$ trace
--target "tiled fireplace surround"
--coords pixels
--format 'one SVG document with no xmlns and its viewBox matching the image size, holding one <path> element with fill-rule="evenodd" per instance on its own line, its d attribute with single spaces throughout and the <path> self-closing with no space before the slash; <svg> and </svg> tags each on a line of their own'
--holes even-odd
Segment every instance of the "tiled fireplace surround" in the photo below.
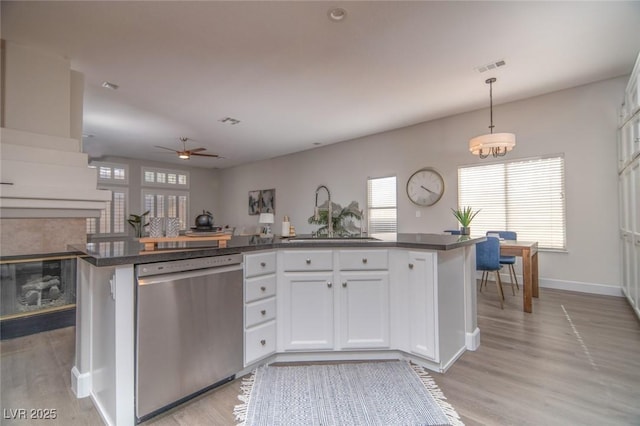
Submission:
<svg viewBox="0 0 640 426">
<path fill-rule="evenodd" d="M 22 218 L 10 219 L 2 218 L 0 222 L 0 256 L 32 255 L 68 252 L 68 244 L 86 244 L 86 218 Z"/>
</svg>

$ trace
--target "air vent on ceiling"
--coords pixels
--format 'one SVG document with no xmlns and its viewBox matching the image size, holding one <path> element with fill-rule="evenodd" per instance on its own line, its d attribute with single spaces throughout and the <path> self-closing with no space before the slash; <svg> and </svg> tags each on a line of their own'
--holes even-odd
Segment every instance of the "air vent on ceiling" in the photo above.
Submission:
<svg viewBox="0 0 640 426">
<path fill-rule="evenodd" d="M 475 68 L 477 71 L 481 73 L 501 67 L 506 65 L 506 63 L 504 59 L 500 59 L 502 60 L 495 61 Z"/>
</svg>

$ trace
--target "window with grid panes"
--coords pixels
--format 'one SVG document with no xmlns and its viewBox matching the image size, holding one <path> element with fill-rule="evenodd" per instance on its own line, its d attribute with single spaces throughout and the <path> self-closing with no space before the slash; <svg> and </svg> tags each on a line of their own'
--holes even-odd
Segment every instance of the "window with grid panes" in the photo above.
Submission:
<svg viewBox="0 0 640 426">
<path fill-rule="evenodd" d="M 188 224 L 189 178 L 189 172 L 175 170 L 143 167 L 142 174 L 143 184 L 142 195 L 142 200 L 143 210 L 150 212 L 149 217 L 175 217 L 179 219 L 181 231 L 187 229 Z"/>
<path fill-rule="evenodd" d="M 128 185 L 128 166 L 124 164 L 100 162 L 92 162 L 90 166 L 97 169 L 98 181 L 97 188 L 112 191 L 112 200 L 106 203 L 106 207 L 101 211 L 99 217 L 91 218 L 87 218 L 86 223 L 86 233 L 90 234 L 106 236 L 113 235 L 122 235 L 127 233 L 126 224 L 126 220 L 128 208 L 128 188 L 124 186 Z"/>
<path fill-rule="evenodd" d="M 538 242 L 540 248 L 560 250 L 566 250 L 566 233 L 564 159 L 561 154 L 543 157 L 461 167 L 458 170 L 458 203 L 460 207 L 470 206 L 475 210 L 482 210 L 471 223 L 471 234 L 478 236 L 483 235 L 490 230 L 507 230 L 517 232 L 519 240 Z"/>
</svg>

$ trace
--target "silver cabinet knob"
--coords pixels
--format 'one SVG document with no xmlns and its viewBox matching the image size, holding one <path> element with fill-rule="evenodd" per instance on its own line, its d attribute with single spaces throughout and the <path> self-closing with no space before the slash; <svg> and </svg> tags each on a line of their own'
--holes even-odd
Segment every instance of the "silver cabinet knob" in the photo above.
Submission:
<svg viewBox="0 0 640 426">
<path fill-rule="evenodd" d="M 266 345 L 266 340 L 264 339 L 263 338 L 260 342 L 260 343 L 262 346 Z"/>
<path fill-rule="evenodd" d="M 362 263 L 366 264 L 367 262 L 367 258 L 363 258 L 362 261 Z"/>
<path fill-rule="evenodd" d="M 409 269 L 413 269 L 414 268 L 414 264 L 413 263 L 409 263 L 409 265 L 408 263 Z"/>
<path fill-rule="evenodd" d="M 261 285 L 260 290 L 264 292 L 265 290 L 266 292 L 266 287 L 264 286 L 262 286 Z"/>
<path fill-rule="evenodd" d="M 311 264 L 311 259 L 309 258 L 306 259 L 306 264 Z"/>
<path fill-rule="evenodd" d="M 262 262 L 260 263 L 261 267 L 266 267 L 266 262 Z"/>
<path fill-rule="evenodd" d="M 346 288 L 347 286 L 347 282 L 343 282 L 342 284 L 343 288 Z"/>
<path fill-rule="evenodd" d="M 328 289 L 329 288 L 333 287 L 332 286 L 332 283 L 331 282 L 327 282 Z"/>
<path fill-rule="evenodd" d="M 262 316 L 266 315 L 266 310 L 261 310 L 261 315 L 264 315 Z"/>
</svg>

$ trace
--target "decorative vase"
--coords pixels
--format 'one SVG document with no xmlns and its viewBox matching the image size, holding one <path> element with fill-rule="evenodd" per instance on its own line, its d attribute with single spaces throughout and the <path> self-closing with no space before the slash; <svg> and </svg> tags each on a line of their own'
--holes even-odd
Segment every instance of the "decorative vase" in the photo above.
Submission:
<svg viewBox="0 0 640 426">
<path fill-rule="evenodd" d="M 470 235 L 470 227 L 461 227 L 460 230 L 461 235 Z"/>
<path fill-rule="evenodd" d="M 179 218 L 167 218 L 166 221 L 166 237 L 177 237 L 179 236 L 179 232 L 180 226 Z"/>
<path fill-rule="evenodd" d="M 163 236 L 163 218 L 159 217 L 152 217 L 154 218 L 150 218 L 149 231 L 150 237 L 154 238 L 158 238 Z"/>
</svg>

